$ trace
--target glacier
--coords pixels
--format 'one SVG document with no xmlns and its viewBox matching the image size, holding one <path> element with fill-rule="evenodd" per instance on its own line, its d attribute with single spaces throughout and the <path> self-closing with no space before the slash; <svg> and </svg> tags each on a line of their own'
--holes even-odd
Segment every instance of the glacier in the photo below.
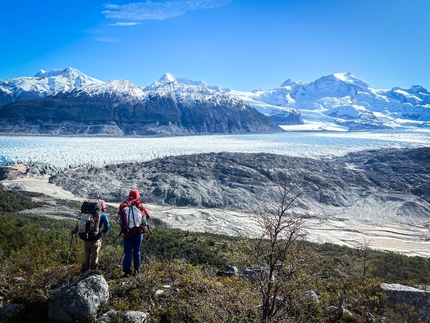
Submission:
<svg viewBox="0 0 430 323">
<path fill-rule="evenodd" d="M 290 132 L 267 134 L 237 135 L 217 135 L 141 138 L 72 137 L 30 136 L 0 136 L 0 166 L 19 163 L 28 164 L 39 162 L 54 166 L 60 170 L 86 165 L 99 166 L 127 162 L 144 161 L 174 155 L 186 155 L 198 153 L 221 152 L 263 152 L 294 156 L 315 158 L 337 156 L 356 151 L 385 148 L 412 148 L 430 146 L 430 132 L 423 129 L 412 131 L 349 132 Z M 139 147 L 131 150 L 125 147 Z"/>
</svg>

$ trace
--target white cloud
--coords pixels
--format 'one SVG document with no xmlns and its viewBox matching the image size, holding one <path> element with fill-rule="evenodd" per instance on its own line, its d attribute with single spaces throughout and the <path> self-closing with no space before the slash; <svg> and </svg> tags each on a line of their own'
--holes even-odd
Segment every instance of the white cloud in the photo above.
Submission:
<svg viewBox="0 0 430 323">
<path fill-rule="evenodd" d="M 187 12 L 200 9 L 210 9 L 226 5 L 234 0 L 188 0 L 170 1 L 163 3 L 155 3 L 148 0 L 145 2 L 139 2 L 122 5 L 108 4 L 105 5 L 106 10 L 102 11 L 106 18 L 124 20 L 142 21 L 145 20 L 162 20 L 186 14 Z"/>
<path fill-rule="evenodd" d="M 118 41 L 117 39 L 105 37 L 98 37 L 100 38 L 96 38 L 95 40 L 100 42 L 113 43 L 117 43 Z"/>
<path fill-rule="evenodd" d="M 111 26 L 133 26 L 141 24 L 140 22 L 118 22 L 113 24 L 108 24 Z"/>
</svg>

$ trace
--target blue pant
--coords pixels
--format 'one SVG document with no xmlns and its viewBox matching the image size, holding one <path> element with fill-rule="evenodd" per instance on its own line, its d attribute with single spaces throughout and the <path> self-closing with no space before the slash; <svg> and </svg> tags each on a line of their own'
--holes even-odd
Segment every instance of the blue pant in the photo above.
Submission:
<svg viewBox="0 0 430 323">
<path fill-rule="evenodd" d="M 132 274 L 131 265 L 133 259 L 134 271 L 139 272 L 140 270 L 141 259 L 141 255 L 140 250 L 143 238 L 143 234 L 137 234 L 132 236 L 127 239 L 124 239 L 124 251 L 123 270 L 125 274 Z"/>
</svg>

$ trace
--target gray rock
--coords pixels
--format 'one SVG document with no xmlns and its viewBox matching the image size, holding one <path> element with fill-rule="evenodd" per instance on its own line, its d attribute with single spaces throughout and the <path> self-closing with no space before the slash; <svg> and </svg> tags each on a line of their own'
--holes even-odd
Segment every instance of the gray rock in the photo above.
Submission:
<svg viewBox="0 0 430 323">
<path fill-rule="evenodd" d="M 269 278 L 270 273 L 268 268 L 265 268 L 258 265 L 254 265 L 252 266 L 246 267 L 241 270 L 239 276 L 245 278 L 246 278 L 252 281 L 255 280 L 260 281 L 258 280 L 263 280 Z"/>
<path fill-rule="evenodd" d="M 338 307 L 334 306 L 330 306 L 325 309 L 325 314 L 330 316 L 333 315 L 337 315 L 339 314 L 339 310 Z"/>
<path fill-rule="evenodd" d="M 127 311 L 124 316 L 124 320 L 127 322 L 134 323 L 144 323 L 148 322 L 148 314 L 143 312 L 137 311 Z"/>
<path fill-rule="evenodd" d="M 18 276 L 14 277 L 13 276 L 13 280 L 17 283 L 24 282 L 26 281 L 25 278 Z"/>
<path fill-rule="evenodd" d="M 305 298 L 310 301 L 315 303 L 319 304 L 320 302 L 319 298 L 315 290 L 309 288 L 304 291 Z"/>
<path fill-rule="evenodd" d="M 239 274 L 238 270 L 236 266 L 228 265 L 226 265 L 224 269 L 220 270 L 217 272 L 217 276 L 229 276 L 227 277 L 234 276 L 238 276 Z"/>
<path fill-rule="evenodd" d="M 392 308 L 399 304 L 405 304 L 409 306 L 413 306 L 421 315 L 425 322 L 430 323 L 430 291 L 415 288 L 399 284 L 388 284 L 384 283 L 380 285 L 382 290 L 388 297 L 387 301 L 387 305 Z"/>
<path fill-rule="evenodd" d="M 375 323 L 375 319 L 373 314 L 368 310 L 369 311 L 366 311 L 365 317 L 366 321 L 364 322 L 369 323 Z"/>
<path fill-rule="evenodd" d="M 330 306 L 325 309 L 325 314 L 331 316 L 333 315 L 346 316 L 352 317 L 353 315 L 350 311 L 342 307 L 341 309 L 335 306 Z"/>
<path fill-rule="evenodd" d="M 118 312 L 114 310 L 111 310 L 101 316 L 95 323 L 105 323 L 118 322 L 118 319 L 123 319 L 123 321 L 133 323 L 147 323 L 148 321 L 148 314 L 140 311 L 127 311 L 123 316 L 118 314 Z"/>
<path fill-rule="evenodd" d="M 54 166 L 49 164 L 38 162 L 29 166 L 28 173 L 35 175 L 51 175 L 57 173 L 59 170 Z"/>
<path fill-rule="evenodd" d="M 10 320 L 21 307 L 23 305 L 19 304 L 8 304 L 0 308 L 0 320 L 1 322 L 5 321 Z"/>
<path fill-rule="evenodd" d="M 49 302 L 49 308 L 48 317 L 54 322 L 69 323 L 82 322 L 86 322 L 89 316 L 95 316 L 101 304 L 107 301 L 109 297 L 108 284 L 102 275 L 95 272 L 91 272 L 81 277 L 62 289 L 59 293 L 52 297 Z"/>
<path fill-rule="evenodd" d="M 113 322 L 113 321 L 117 316 L 118 318 L 118 313 L 117 311 L 112 309 L 112 310 L 109 311 L 105 313 L 96 320 L 95 323 L 109 323 Z"/>
</svg>

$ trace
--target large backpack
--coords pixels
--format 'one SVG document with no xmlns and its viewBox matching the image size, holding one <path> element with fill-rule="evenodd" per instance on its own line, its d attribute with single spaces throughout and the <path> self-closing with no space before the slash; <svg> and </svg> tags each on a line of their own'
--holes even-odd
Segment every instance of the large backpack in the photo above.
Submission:
<svg viewBox="0 0 430 323">
<path fill-rule="evenodd" d="M 98 235 L 99 231 L 100 222 L 101 214 L 101 204 L 99 200 L 94 200 L 90 199 L 84 201 L 81 207 L 81 213 L 78 222 L 78 233 L 80 238 L 84 240 L 90 240 Z"/>
<path fill-rule="evenodd" d="M 140 209 L 134 204 L 133 205 L 122 207 L 122 218 L 121 220 L 123 233 L 125 234 L 126 238 L 138 232 L 140 233 L 144 231 L 147 226 L 147 217 L 146 212 L 143 211 L 143 216 Z"/>
</svg>

